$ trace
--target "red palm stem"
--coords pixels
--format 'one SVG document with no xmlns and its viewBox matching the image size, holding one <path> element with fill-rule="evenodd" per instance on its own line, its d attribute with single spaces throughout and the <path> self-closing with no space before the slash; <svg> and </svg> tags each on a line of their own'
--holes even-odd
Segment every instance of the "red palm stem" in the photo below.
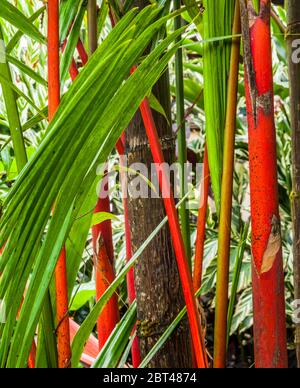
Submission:
<svg viewBox="0 0 300 388">
<path fill-rule="evenodd" d="M 67 279 L 66 254 L 64 247 L 58 260 L 55 272 L 56 294 L 56 316 L 58 324 L 57 331 L 58 353 L 58 362 L 59 368 L 64 368 L 69 367 L 71 357 L 70 336 L 68 316 L 68 294 Z M 48 3 L 48 90 L 49 122 L 52 119 L 60 103 L 60 83 L 59 60 L 59 0 L 50 0 Z"/>
<path fill-rule="evenodd" d="M 240 0 L 241 9 L 244 45 L 245 80 L 248 123 L 250 178 L 251 210 L 252 229 L 253 285 L 255 363 L 257 368 L 274 368 L 287 367 L 287 355 L 284 286 L 279 211 L 277 174 L 276 139 L 274 117 L 273 88 L 272 61 L 270 19 L 271 0 L 261 0 L 259 15 L 254 14 L 250 3 Z"/>
<path fill-rule="evenodd" d="M 113 264 L 110 259 L 107 252 L 103 236 L 101 234 L 98 239 L 99 245 L 97 248 L 97 253 L 95 265 L 96 269 L 96 299 L 99 300 L 110 285 L 113 281 L 115 277 L 114 269 L 113 268 Z M 101 350 L 109 337 L 111 333 L 119 321 L 118 298 L 115 293 L 110 299 L 102 310 L 100 314 L 98 320 L 98 333 L 99 349 Z"/>
<path fill-rule="evenodd" d="M 86 64 L 88 60 L 88 55 L 82 42 L 80 38 L 78 40 L 77 46 L 77 50 L 79 55 L 81 59 L 83 64 Z"/>
</svg>

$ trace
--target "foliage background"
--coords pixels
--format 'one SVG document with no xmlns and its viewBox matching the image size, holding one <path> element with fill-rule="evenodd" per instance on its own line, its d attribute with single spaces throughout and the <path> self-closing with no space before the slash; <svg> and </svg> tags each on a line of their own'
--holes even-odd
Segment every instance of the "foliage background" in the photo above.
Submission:
<svg viewBox="0 0 300 388">
<path fill-rule="evenodd" d="M 273 53 L 279 183 L 283 241 L 287 315 L 287 323 L 289 330 L 289 347 L 291 359 L 293 358 L 292 317 L 293 286 L 292 265 L 292 232 L 290 211 L 291 177 L 291 143 L 289 113 L 289 100 L 287 58 L 284 37 L 276 24 L 272 21 L 273 33 Z M 184 72 L 185 100 L 189 154 L 198 160 L 203 160 L 205 136 L 205 118 L 203 92 L 203 49 L 199 32 L 191 24 L 184 46 Z M 243 78 L 243 69 L 241 63 L 239 82 L 238 122 L 236 141 L 236 153 L 231 251 L 231 282 L 233 276 L 235 264 L 239 258 L 243 229 L 249 218 L 249 192 L 247 132 Z M 16 86 L 43 111 L 47 105 L 47 86 L 46 77 L 47 63 L 46 46 L 24 36 L 9 55 L 21 63 L 11 62 L 12 78 Z M 238 296 L 235 301 L 229 348 L 233 367 L 238 363 L 249 366 L 253 365 L 253 356 L 251 348 L 252 328 L 251 267 L 250 234 L 249 230 L 246 241 L 238 287 Z M 205 245 L 204 278 L 201 294 L 206 313 L 208 349 L 212 350 L 214 307 L 214 294 L 216 279 L 216 264 L 218 225 L 216 210 L 211 191 L 207 227 L 207 239 Z M 70 309 L 76 321 L 80 324 L 88 314 L 95 302 L 95 285 L 93 273 L 91 235 L 82 253 L 74 248 L 72 254 L 82 261 L 73 287 Z M 17 169 L 9 131 L 9 126 L 3 99 L 0 90 L 0 197 L 2 201 L 10 190 L 17 175 Z M 27 153 L 30 158 L 39 147 L 46 134 L 47 124 L 24 98 L 20 97 L 17 101 L 27 149 Z M 124 218 L 119 183 L 111 188 L 111 200 L 116 217 L 113 221 L 113 233 L 116 262 L 116 270 L 117 276 L 125 266 Z M 10 2 L 19 8 L 25 15 L 30 16 L 44 5 L 42 1 L 11 0 Z M 118 290 L 120 308 L 124 314 L 128 308 L 126 285 L 124 280 Z M 170 69 L 173 110 L 173 123 L 176 122 L 174 62 L 171 62 Z M 9 41 L 17 31 L 10 23 L 2 23 L 5 42 Z M 109 18 L 105 17 L 101 23 L 100 40 L 106 37 L 111 29 Z M 197 211 L 192 211 L 190 217 L 192 232 L 192 247 L 195 247 Z M 43 14 L 33 23 L 46 36 L 46 21 Z M 83 43 L 87 43 L 87 21 L 84 17 L 80 32 Z M 119 165 L 118 155 L 114 152 L 109 159 L 110 170 Z M 68 77 L 63 86 L 63 93 L 69 89 L 71 81 Z M 285 22 L 285 11 L 280 7 L 275 8 Z M 71 250 L 76 244 L 70 234 L 68 241 Z M 189 22 L 189 17 L 185 13 L 184 18 Z M 118 183 L 118 168 L 115 173 Z M 76 61 L 80 65 L 80 59 L 76 57 Z M 167 28 L 172 29 L 171 22 Z"/>
</svg>

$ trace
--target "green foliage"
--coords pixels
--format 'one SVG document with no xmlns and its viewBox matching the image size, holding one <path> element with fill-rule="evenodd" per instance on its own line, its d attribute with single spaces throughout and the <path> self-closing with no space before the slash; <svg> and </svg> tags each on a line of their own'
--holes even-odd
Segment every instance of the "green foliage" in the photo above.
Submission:
<svg viewBox="0 0 300 388">
<path fill-rule="evenodd" d="M 16 181 L 5 202 L 5 211 L 1 221 L 1 245 L 8 241 L 0 262 L 2 277 L 0 287 L 0 295 L 7 303 L 7 318 L 0 346 L 1 364 L 13 367 L 25 366 L 42 306 L 44 297 L 51 280 L 57 259 L 86 194 L 94 181 L 97 165 L 105 161 L 113 148 L 122 131 L 127 125 L 143 99 L 164 70 L 177 47 L 165 51 L 181 31 L 172 34 L 162 41 L 142 63 L 134 74 L 127 79 L 131 67 L 137 62 L 154 35 L 169 18 L 169 15 L 154 22 L 158 10 L 154 7 L 148 7 L 137 15 L 137 10 L 129 12 L 103 42 L 75 82 L 65 95 L 58 111 L 49 127 L 47 135 L 35 154 Z M 30 282 L 17 324 L 15 320 L 29 276 Z M 56 203 L 55 212 L 45 233 L 54 202 Z M 12 337 L 10 347 L 7 339 Z M 79 126 L 84 121 L 85 127 Z M 14 249 L 16 242 L 18 247 Z"/>
<path fill-rule="evenodd" d="M 230 63 L 230 52 L 231 46 L 228 40 L 213 42 L 208 42 L 204 44 L 204 66 L 203 70 L 204 80 L 204 92 L 206 123 L 206 134 L 210 171 L 215 200 L 218 211 L 220 206 L 221 186 L 223 158 L 223 142 L 226 116 L 227 86 L 228 74 Z M 235 0 L 204 0 L 203 4 L 205 8 L 203 19 L 203 37 L 205 41 L 213 38 L 230 36 L 232 32 L 233 17 Z"/>
<path fill-rule="evenodd" d="M 27 17 L 23 14 L 15 7 L 6 0 L 2 0 L 0 10 L 0 17 L 6 20 L 13 25 L 33 39 L 41 43 L 46 43 L 46 39 L 44 37 L 37 28 L 36 29 Z"/>
<path fill-rule="evenodd" d="M 1 0 L 0 21 L 6 46 L 7 62 L 0 73 L 0 214 L 0 247 L 9 239 L 4 253 L 0 259 L 0 297 L 7 302 L 7 323 L 0 327 L 0 366 L 25 366 L 33 337 L 38 334 L 37 367 L 57 366 L 54 310 L 55 304 L 49 290 L 53 288 L 52 274 L 62 246 L 66 245 L 70 309 L 76 321 L 82 325 L 73 342 L 73 367 L 77 367 L 86 341 L 94 330 L 98 316 L 110 296 L 117 291 L 122 319 L 97 359 L 94 367 L 126 365 L 132 342 L 131 331 L 136 318 L 136 306 L 127 307 L 126 275 L 142 254 L 143 250 L 168 220 L 163 220 L 126 265 L 123 207 L 118 184 L 112 188 L 111 199 L 114 211 L 112 218 L 114 238 L 116 279 L 96 304 L 90 229 L 92 225 L 107 219 L 105 214 L 92 215 L 97 198 L 96 189 L 100 179 L 96 174 L 97 166 L 108 159 L 109 169 L 119 175 L 119 159 L 113 151 L 116 140 L 126 126 L 144 96 L 150 96 L 151 107 L 164 115 L 162 108 L 151 92 L 151 88 L 178 47 L 172 45 L 179 35 L 173 33 L 173 21 L 168 16 L 155 22 L 160 12 L 153 6 L 139 14 L 136 10 L 128 12 L 132 5 L 129 0 L 120 9 L 119 2 L 112 2 L 121 21 L 113 32 L 108 15 L 108 2 L 99 0 L 98 29 L 100 46 L 86 68 L 82 69 L 75 47 L 79 35 L 86 46 L 86 21 L 82 0 L 63 0 L 60 9 L 60 36 L 62 44 L 70 31 L 68 44 L 62 58 L 63 102 L 54 120 L 49 127 L 47 121 L 47 61 L 45 8 L 34 2 Z M 194 151 L 198 160 L 202 160 L 206 135 L 208 145 L 215 200 L 219 202 L 222 161 L 222 149 L 233 0 L 206 0 L 204 15 L 199 1 L 185 0 L 186 11 L 183 17 L 191 23 L 182 42 L 183 60 L 184 113 L 187 124 L 188 151 Z M 230 336 L 237 336 L 250 330 L 252 325 L 251 266 L 250 238 L 242 234 L 249 217 L 248 145 L 243 83 L 241 66 L 238 104 L 230 276 Z M 293 290 L 292 245 L 290 206 L 291 182 L 289 102 L 285 39 L 273 21 L 273 46 L 274 80 L 278 157 L 278 174 L 285 271 L 287 316 L 288 328 L 293 330 L 292 313 Z M 213 313 L 216 278 L 216 262 L 218 227 L 217 208 L 210 197 L 207 224 L 207 236 L 205 247 L 203 284 L 200 292 L 207 311 Z M 169 338 L 186 314 L 185 307 L 143 361 L 140 367 L 145 367 Z M 21 173 L 18 165 L 19 153 L 13 137 L 15 127 L 22 134 L 29 162 Z M 67 72 L 73 56 L 79 67 L 80 75 L 73 86 Z M 172 122 L 176 121 L 176 91 L 174 67 L 170 66 L 171 90 L 174 104 Z M 190 213 L 191 241 L 194 248 L 197 211 L 192 209 Z M 155 36 L 155 43 L 148 57 L 143 56 L 144 49 Z M 18 322 L 16 318 L 24 291 L 29 286 Z M 138 71 L 128 78 L 130 67 L 141 62 Z M 168 2 L 162 1 L 164 12 L 168 12 Z M 159 33 L 162 27 L 167 34 L 164 40 Z M 281 20 L 285 20 L 284 10 L 279 8 Z M 199 200 L 190 195 L 190 205 Z M 50 212 L 55 202 L 56 210 L 52 217 Z M 212 341 L 208 335 L 208 348 Z"/>
</svg>

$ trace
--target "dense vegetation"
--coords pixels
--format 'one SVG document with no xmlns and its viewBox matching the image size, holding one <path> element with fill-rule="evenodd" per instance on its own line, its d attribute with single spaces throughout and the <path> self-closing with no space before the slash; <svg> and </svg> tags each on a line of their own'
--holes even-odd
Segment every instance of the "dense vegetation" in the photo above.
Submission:
<svg viewBox="0 0 300 388">
<path fill-rule="evenodd" d="M 206 368 L 295 367 L 300 365 L 300 282 L 299 222 L 300 56 L 300 8 L 296 1 L 244 0 L 51 0 L 46 1 L 0 0 L 0 367 L 59 368 L 95 367 L 189 367 Z M 176 166 L 174 174 L 168 172 L 169 165 Z"/>
</svg>

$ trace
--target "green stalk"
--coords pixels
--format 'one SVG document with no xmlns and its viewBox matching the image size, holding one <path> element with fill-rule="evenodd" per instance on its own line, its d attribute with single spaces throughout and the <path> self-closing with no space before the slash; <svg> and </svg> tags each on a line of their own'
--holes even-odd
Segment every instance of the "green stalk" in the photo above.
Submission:
<svg viewBox="0 0 300 388">
<path fill-rule="evenodd" d="M 205 11 L 203 14 L 203 38 L 206 42 L 203 47 L 203 65 L 204 87 L 204 99 L 206 122 L 206 139 L 208 154 L 210 174 L 211 180 L 218 216 L 220 215 L 221 197 L 221 189 L 223 165 L 224 129 L 225 127 L 227 102 L 227 83 L 230 64 L 230 56 L 231 46 L 229 40 L 210 41 L 213 39 L 228 36 L 232 34 L 232 26 L 235 0 L 203 0 L 203 4 Z"/>
<path fill-rule="evenodd" d="M 228 81 L 228 93 L 226 119 L 224 135 L 223 164 L 220 205 L 220 219 L 218 235 L 217 283 L 216 288 L 216 306 L 215 310 L 214 345 L 214 368 L 222 368 L 226 367 L 226 349 L 228 305 L 228 293 L 230 254 L 231 224 L 233 182 L 234 160 L 235 136 L 238 83 L 239 58 L 240 52 L 240 37 L 233 39 L 232 44 L 229 76 Z M 240 15 L 239 2 L 236 0 L 234 22 L 232 30 L 232 35 L 238 35 L 240 32 Z"/>
<path fill-rule="evenodd" d="M 241 239 L 239 243 L 237 255 L 233 275 L 231 293 L 228 310 L 227 329 L 227 349 L 229 340 L 235 304 L 237 295 L 238 286 L 243 260 L 246 244 L 249 228 L 249 222 L 244 224 L 241 236 Z"/>
<path fill-rule="evenodd" d="M 184 90 L 183 60 L 183 55 L 182 48 L 179 48 L 175 56 L 175 65 L 176 87 L 176 96 L 177 118 L 178 138 L 177 136 L 178 144 L 178 161 L 180 168 L 180 198 L 184 197 L 188 189 L 186 186 L 185 168 L 187 161 L 186 127 L 185 125 Z M 179 209 L 179 212 L 181 223 L 182 234 L 190 267 L 191 267 L 191 249 L 190 234 L 189 211 L 187 207 L 187 200 L 185 200 Z M 175 18 L 174 22 L 175 30 L 181 28 L 182 24 L 181 14 Z M 174 0 L 174 6 L 175 10 L 180 9 L 181 5 L 181 0 Z M 179 36 L 177 41 L 181 41 L 181 36 Z"/>
<path fill-rule="evenodd" d="M 15 92 L 11 88 L 8 83 L 1 82 L 2 90 L 7 113 L 8 120 L 16 161 L 18 172 L 20 172 L 27 162 L 27 158 L 25 146 L 22 129 L 17 104 L 17 100 Z M 8 82 L 12 82 L 12 78 L 8 62 L 5 59 L 5 63 L 0 63 L 0 75 L 5 78 Z M 2 27 L 0 24 L 0 40 L 4 41 L 3 40 L 3 36 Z"/>
</svg>

